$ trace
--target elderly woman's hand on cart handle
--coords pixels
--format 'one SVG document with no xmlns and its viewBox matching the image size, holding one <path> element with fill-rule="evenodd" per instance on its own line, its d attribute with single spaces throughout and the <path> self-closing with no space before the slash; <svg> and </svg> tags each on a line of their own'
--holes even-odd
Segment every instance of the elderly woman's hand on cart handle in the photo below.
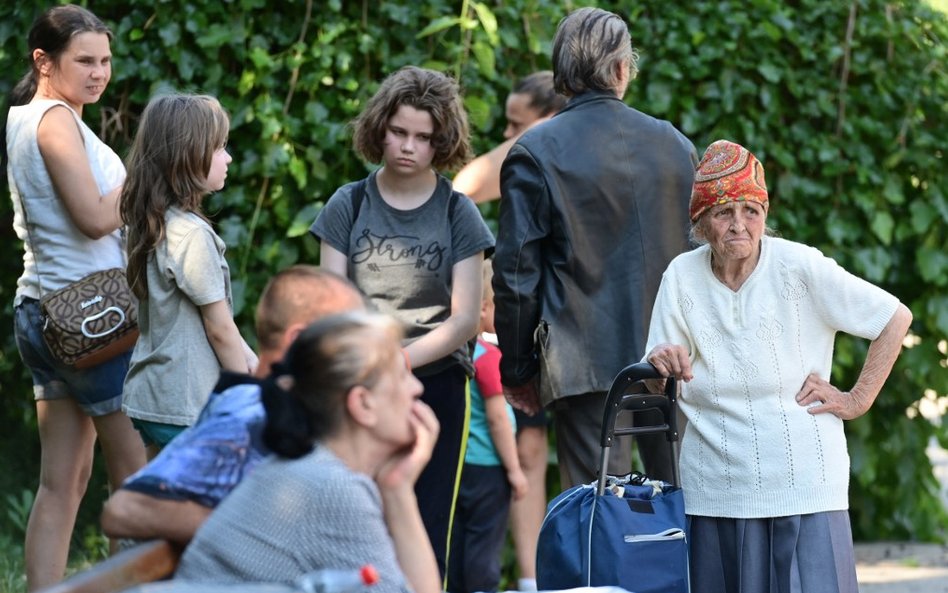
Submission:
<svg viewBox="0 0 948 593">
<path fill-rule="evenodd" d="M 654 366 L 660 374 L 667 378 L 672 375 L 676 380 L 688 382 L 693 378 L 691 362 L 688 350 L 684 346 L 669 344 L 658 344 L 646 355 L 646 360 Z M 650 392 L 661 392 L 664 388 L 664 380 L 645 381 Z"/>
</svg>

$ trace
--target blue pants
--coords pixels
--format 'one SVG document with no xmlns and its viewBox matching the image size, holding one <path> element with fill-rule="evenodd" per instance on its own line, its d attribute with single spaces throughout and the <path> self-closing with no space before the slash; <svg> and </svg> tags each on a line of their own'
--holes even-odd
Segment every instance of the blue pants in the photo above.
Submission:
<svg viewBox="0 0 948 593">
<path fill-rule="evenodd" d="M 463 471 L 452 532 L 451 553 L 449 561 L 447 590 L 453 593 L 495 592 L 498 588 L 501 574 L 501 555 L 505 539 L 511 496 L 511 489 L 503 466 L 486 466 L 465 464 Z"/>
</svg>

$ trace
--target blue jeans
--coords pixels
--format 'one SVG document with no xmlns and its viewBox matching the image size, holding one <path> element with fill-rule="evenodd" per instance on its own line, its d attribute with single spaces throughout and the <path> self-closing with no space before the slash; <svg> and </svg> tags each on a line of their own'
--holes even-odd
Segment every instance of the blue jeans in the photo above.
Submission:
<svg viewBox="0 0 948 593">
<path fill-rule="evenodd" d="M 14 327 L 14 337 L 22 360 L 31 372 L 36 400 L 52 400 L 73 397 L 81 409 L 91 416 L 102 416 L 121 410 L 123 386 L 131 355 L 130 351 L 94 367 L 78 370 L 59 362 L 49 351 L 42 334 L 44 319 L 36 299 L 27 298 L 15 308 Z"/>
</svg>

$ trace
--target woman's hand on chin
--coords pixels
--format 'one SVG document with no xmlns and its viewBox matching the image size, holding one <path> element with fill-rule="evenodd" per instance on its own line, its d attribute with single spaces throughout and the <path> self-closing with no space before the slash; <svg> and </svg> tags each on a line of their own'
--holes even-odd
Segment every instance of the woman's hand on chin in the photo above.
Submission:
<svg viewBox="0 0 948 593">
<path fill-rule="evenodd" d="M 414 442 L 393 454 L 380 468 L 375 478 L 380 490 L 396 490 L 403 487 L 413 488 L 418 477 L 430 459 L 440 428 L 434 413 L 428 405 L 417 399 L 413 404 L 411 420 L 415 435 Z"/>
</svg>

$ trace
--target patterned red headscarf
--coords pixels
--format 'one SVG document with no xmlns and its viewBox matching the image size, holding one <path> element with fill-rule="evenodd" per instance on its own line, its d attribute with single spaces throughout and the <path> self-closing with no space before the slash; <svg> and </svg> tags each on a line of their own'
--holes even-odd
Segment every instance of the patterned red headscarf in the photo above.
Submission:
<svg viewBox="0 0 948 593">
<path fill-rule="evenodd" d="M 753 154 L 738 144 L 725 140 L 717 140 L 708 147 L 697 169 L 690 204 L 690 216 L 692 223 L 696 222 L 700 215 L 712 206 L 734 201 L 753 201 L 767 207 L 769 201 L 763 167 Z"/>
</svg>

